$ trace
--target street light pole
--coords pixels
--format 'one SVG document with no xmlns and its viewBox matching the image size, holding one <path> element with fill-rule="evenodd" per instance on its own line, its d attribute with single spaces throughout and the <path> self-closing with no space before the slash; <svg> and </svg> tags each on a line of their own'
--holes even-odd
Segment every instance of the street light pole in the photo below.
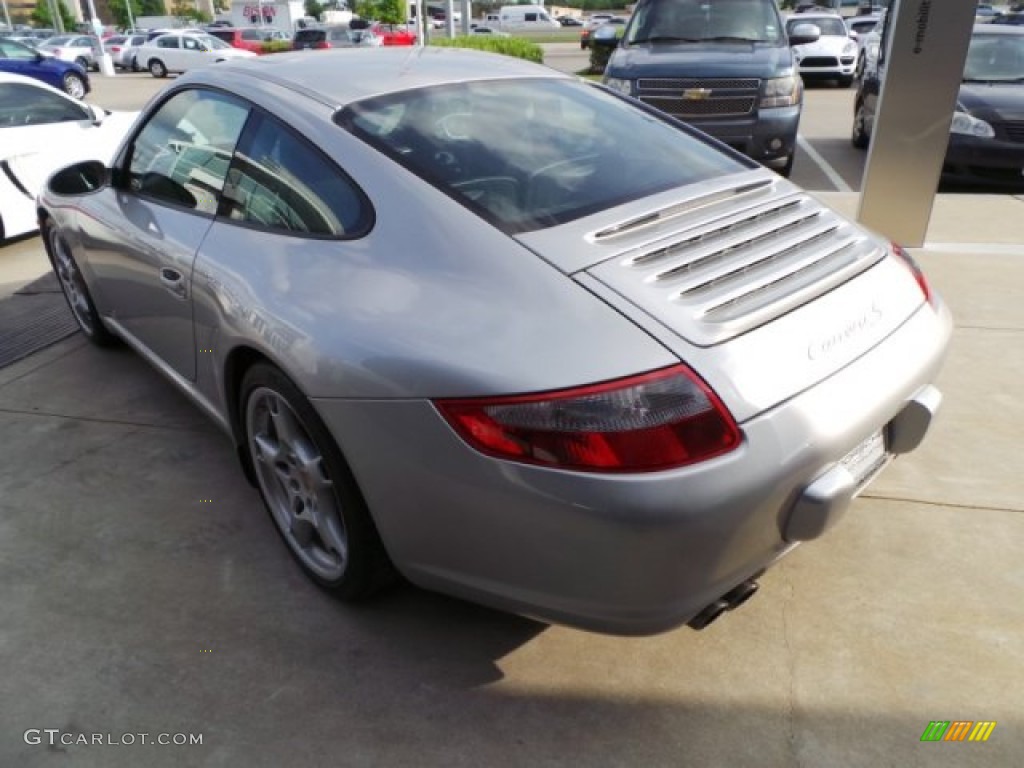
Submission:
<svg viewBox="0 0 1024 768">
<path fill-rule="evenodd" d="M 2 6 L 4 14 L 6 27 L 9 29 L 12 29 L 8 7 L 6 0 L 2 0 Z"/>
</svg>

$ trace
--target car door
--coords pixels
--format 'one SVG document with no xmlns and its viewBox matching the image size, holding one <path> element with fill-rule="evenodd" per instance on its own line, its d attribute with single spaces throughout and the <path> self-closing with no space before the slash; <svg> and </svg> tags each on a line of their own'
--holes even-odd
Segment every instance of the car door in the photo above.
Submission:
<svg viewBox="0 0 1024 768">
<path fill-rule="evenodd" d="M 79 156 L 90 140 L 88 133 L 95 131 L 93 113 L 84 105 L 40 85 L 12 82 L 0 82 L 0 172 L 11 187 L 11 197 L 3 200 L 2 217 L 8 232 L 34 230 L 34 200 L 49 174 Z"/>
<path fill-rule="evenodd" d="M 155 56 L 161 59 L 168 70 L 176 72 L 184 71 L 183 67 L 182 44 L 182 36 L 178 35 L 168 35 L 157 38 L 156 43 L 159 50 Z"/>
<path fill-rule="evenodd" d="M 192 273 L 196 253 L 214 218 L 234 148 L 249 113 L 246 103 L 224 93 L 195 88 L 176 92 L 152 112 L 125 149 L 114 170 L 114 182 L 89 209 L 91 215 L 80 220 L 87 257 L 86 266 L 96 277 L 98 310 L 173 371 L 189 381 L 195 378 L 196 365 L 192 311 Z"/>
<path fill-rule="evenodd" d="M 202 41 L 195 37 L 189 36 L 182 36 L 181 63 L 182 71 L 187 71 L 190 69 L 201 67 L 212 61 L 212 58 Z"/>
</svg>

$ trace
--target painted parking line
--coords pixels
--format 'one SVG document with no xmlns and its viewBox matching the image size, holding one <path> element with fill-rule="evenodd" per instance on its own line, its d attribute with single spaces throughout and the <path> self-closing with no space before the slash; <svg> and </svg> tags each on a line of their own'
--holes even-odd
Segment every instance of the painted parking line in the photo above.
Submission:
<svg viewBox="0 0 1024 768">
<path fill-rule="evenodd" d="M 797 139 L 797 143 L 799 147 L 819 168 L 833 185 L 837 191 L 844 192 L 852 192 L 854 191 L 845 181 L 842 177 L 813 147 L 802 135 L 798 134 Z"/>
</svg>

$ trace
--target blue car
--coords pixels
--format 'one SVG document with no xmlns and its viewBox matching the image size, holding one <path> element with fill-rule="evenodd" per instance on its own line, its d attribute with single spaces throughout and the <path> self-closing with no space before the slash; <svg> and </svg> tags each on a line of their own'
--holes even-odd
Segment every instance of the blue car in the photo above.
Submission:
<svg viewBox="0 0 1024 768">
<path fill-rule="evenodd" d="M 84 69 L 77 64 L 46 55 L 18 42 L 0 37 L 0 71 L 18 74 L 40 80 L 65 92 L 76 99 L 83 99 L 91 87 L 88 75 Z"/>
</svg>

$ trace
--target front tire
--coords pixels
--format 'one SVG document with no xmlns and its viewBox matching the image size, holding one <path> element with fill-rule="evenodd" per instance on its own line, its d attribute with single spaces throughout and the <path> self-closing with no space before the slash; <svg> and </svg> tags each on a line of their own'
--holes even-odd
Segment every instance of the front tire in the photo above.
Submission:
<svg viewBox="0 0 1024 768">
<path fill-rule="evenodd" d="M 243 379 L 239 401 L 247 456 L 265 506 L 293 556 L 312 581 L 343 600 L 357 600 L 371 595 L 392 578 L 393 571 L 367 507 L 350 470 L 329 431 L 303 394 L 278 368 L 260 362 L 248 370 Z"/>
<path fill-rule="evenodd" d="M 856 104 L 851 136 L 851 142 L 852 146 L 858 149 L 867 149 L 870 142 L 870 136 L 866 128 L 866 118 L 863 103 L 861 102 Z"/>
<path fill-rule="evenodd" d="M 52 223 L 46 223 L 42 233 L 46 243 L 48 256 L 70 310 L 82 333 L 94 344 L 103 347 L 112 345 L 116 340 L 105 327 L 96 309 L 83 276 L 63 236 L 53 227 Z"/>
<path fill-rule="evenodd" d="M 82 76 L 74 72 L 66 72 L 61 81 L 63 91 L 73 98 L 80 100 L 84 99 L 86 92 L 85 80 Z"/>
<path fill-rule="evenodd" d="M 163 62 L 158 59 L 151 59 L 148 64 L 148 69 L 152 76 L 156 78 L 163 78 L 167 76 L 168 72 Z"/>
</svg>

